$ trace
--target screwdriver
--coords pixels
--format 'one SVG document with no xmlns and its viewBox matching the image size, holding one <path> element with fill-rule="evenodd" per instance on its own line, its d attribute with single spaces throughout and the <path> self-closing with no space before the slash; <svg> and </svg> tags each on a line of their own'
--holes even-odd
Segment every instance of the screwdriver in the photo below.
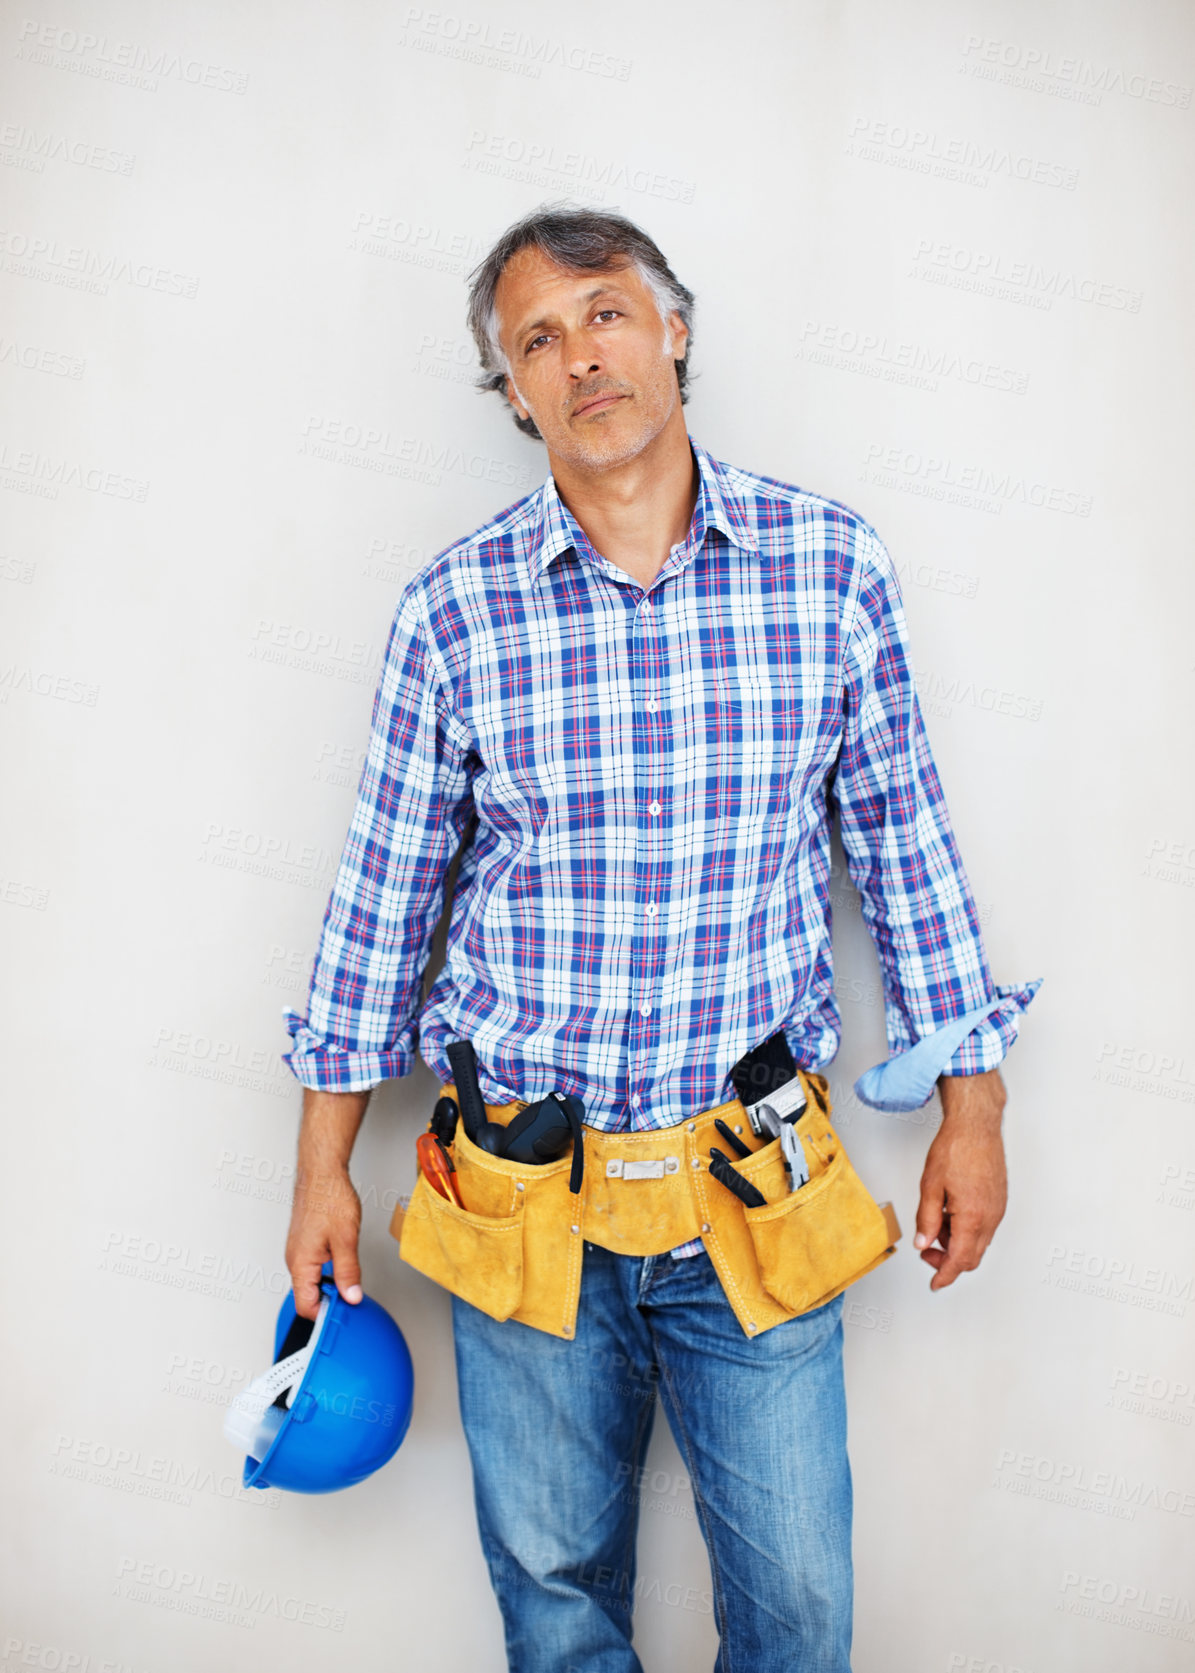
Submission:
<svg viewBox="0 0 1195 1673">
<path fill-rule="evenodd" d="M 757 1187 L 738 1172 L 725 1154 L 715 1147 L 711 1147 L 709 1169 L 712 1176 L 735 1195 L 749 1208 L 766 1206 L 767 1200 Z"/>
<path fill-rule="evenodd" d="M 715 1118 L 714 1125 L 719 1134 L 728 1143 L 740 1159 L 744 1159 L 752 1154 L 751 1150 L 731 1128 L 720 1118 Z"/>
</svg>

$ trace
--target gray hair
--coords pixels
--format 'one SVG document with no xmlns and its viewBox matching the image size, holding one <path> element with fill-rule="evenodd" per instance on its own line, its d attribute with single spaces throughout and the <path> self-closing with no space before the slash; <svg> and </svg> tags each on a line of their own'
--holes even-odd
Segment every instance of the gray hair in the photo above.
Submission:
<svg viewBox="0 0 1195 1673">
<path fill-rule="evenodd" d="M 499 279 L 513 255 L 531 246 L 562 267 L 577 271 L 599 271 L 624 263 L 634 267 L 648 287 L 665 322 L 671 312 L 677 312 L 688 330 L 684 358 L 674 361 L 682 404 L 687 400 L 688 358 L 692 339 L 694 294 L 678 281 L 655 242 L 634 223 L 620 215 L 562 203 L 544 205 L 508 228 L 470 275 L 467 318 L 483 369 L 477 386 L 482 390 L 503 393 L 510 368 L 498 338 L 495 297 Z M 532 418 L 513 415 L 517 428 L 535 439 L 541 436 Z"/>
</svg>

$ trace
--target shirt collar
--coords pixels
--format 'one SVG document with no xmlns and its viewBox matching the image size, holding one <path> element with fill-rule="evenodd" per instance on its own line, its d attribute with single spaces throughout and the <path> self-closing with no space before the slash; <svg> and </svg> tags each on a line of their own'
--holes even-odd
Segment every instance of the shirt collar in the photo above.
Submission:
<svg viewBox="0 0 1195 1673">
<path fill-rule="evenodd" d="M 739 550 L 758 555 L 760 548 L 742 500 L 731 490 L 726 468 L 690 437 L 690 444 L 698 466 L 699 490 L 686 544 L 695 552 L 700 550 L 709 527 L 717 527 Z M 568 550 L 594 552 L 591 543 L 559 496 L 551 474 L 538 492 L 538 505 L 532 508 L 533 520 L 527 560 L 531 584 L 537 586 L 553 560 Z"/>
</svg>

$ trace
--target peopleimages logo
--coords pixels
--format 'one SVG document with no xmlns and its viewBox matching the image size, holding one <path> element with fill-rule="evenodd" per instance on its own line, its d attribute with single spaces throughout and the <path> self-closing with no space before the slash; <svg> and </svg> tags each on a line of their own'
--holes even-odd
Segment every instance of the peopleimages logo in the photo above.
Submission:
<svg viewBox="0 0 1195 1673">
<path fill-rule="evenodd" d="M 885 486 L 900 486 L 928 497 L 949 499 L 951 490 L 962 496 L 973 496 L 980 508 L 998 510 L 1004 504 L 1019 504 L 1038 509 L 1085 517 L 1090 516 L 1093 501 L 1090 495 L 1001 468 L 997 469 L 974 462 L 962 461 L 945 454 L 926 454 L 921 451 L 877 442 L 870 444 L 863 462 L 863 479 Z"/>
<path fill-rule="evenodd" d="M 231 1618 L 231 1625 L 252 1626 L 264 1616 L 336 1632 L 344 1631 L 346 1611 L 229 1577 L 217 1576 L 127 1555 L 118 1560 L 116 1595 L 194 1616 L 218 1619 Z"/>
<path fill-rule="evenodd" d="M 85 1652 L 16 1636 L 8 1636 L 4 1639 L 1 1659 L 5 1667 L 32 1667 L 47 1673 L 134 1673 L 133 1667 L 125 1661 L 98 1655 L 89 1650 Z"/>
<path fill-rule="evenodd" d="M 1162 1169 L 1159 1188 L 1154 1199 L 1155 1203 L 1187 1210 L 1195 1209 L 1195 1166 L 1183 1166 L 1176 1162 L 1164 1162 Z"/>
<path fill-rule="evenodd" d="M 243 1044 L 191 1030 L 164 1027 L 159 1029 L 147 1062 L 148 1067 L 282 1097 L 291 1097 L 294 1089 L 293 1082 L 278 1062 L 276 1052 L 262 1048 L 247 1048 Z"/>
<path fill-rule="evenodd" d="M 948 1673 L 1032 1673 L 1029 1668 L 1019 1663 L 1008 1663 L 992 1660 L 984 1656 L 969 1656 L 962 1652 L 953 1652 L 947 1666 Z"/>
<path fill-rule="evenodd" d="M 1028 387 L 1030 373 L 1011 369 L 968 353 L 921 344 L 908 339 L 891 339 L 882 332 L 806 319 L 799 335 L 793 357 L 814 364 L 858 372 L 879 379 L 937 391 L 943 379 L 1000 392 L 1024 394 Z"/>
<path fill-rule="evenodd" d="M 630 160 L 559 148 L 555 143 L 473 129 L 466 148 L 465 166 L 483 174 L 497 174 L 538 183 L 561 178 L 573 183 L 578 192 L 630 191 L 684 204 L 692 204 L 697 183 L 637 164 Z"/>
<path fill-rule="evenodd" d="M 224 869 L 234 869 L 306 887 L 324 887 L 333 875 L 337 855 L 314 844 L 300 843 L 289 837 L 259 832 L 212 821 L 207 825 L 198 861 Z"/>
<path fill-rule="evenodd" d="M 30 695 L 50 698 L 62 702 L 93 708 L 97 705 L 100 692 L 99 686 L 67 675 L 15 664 L 0 664 L 0 704 L 6 703 L 11 694 L 24 692 Z"/>
<path fill-rule="evenodd" d="M 81 357 L 29 342 L 0 336 L 0 365 L 12 366 L 74 381 L 82 377 L 86 363 Z"/>
<path fill-rule="evenodd" d="M 1195 886 L 1195 843 L 1161 837 L 1155 837 L 1150 840 L 1146 852 L 1146 862 L 1142 875 L 1163 881 L 1176 883 L 1189 888 Z"/>
<path fill-rule="evenodd" d="M 383 657 L 382 647 L 369 641 L 346 639 L 336 632 L 262 618 L 254 631 L 248 653 L 252 659 L 266 664 L 324 676 L 371 687 Z"/>
<path fill-rule="evenodd" d="M 530 478 L 529 466 L 466 451 L 453 444 L 440 444 L 423 438 L 398 435 L 387 428 L 346 421 L 339 418 L 312 415 L 306 420 L 297 451 L 304 456 L 440 486 L 445 474 L 457 474 L 470 479 L 514 487 L 524 485 Z"/>
<path fill-rule="evenodd" d="M 148 495 L 150 484 L 147 480 L 128 476 L 122 473 L 63 456 L 46 455 L 32 449 L 10 448 L 7 442 L 0 441 L 0 473 L 9 474 L 57 489 L 63 487 L 74 487 L 110 497 L 144 503 Z"/>
<path fill-rule="evenodd" d="M 131 174 L 136 160 L 134 155 L 76 138 L 29 128 L 19 122 L 0 125 L 0 159 L 8 166 L 15 165 L 39 173 L 44 172 L 46 161 L 60 161 L 73 165 L 127 176 Z"/>
<path fill-rule="evenodd" d="M 9 230 L 0 232 L 0 263 L 4 270 L 19 276 L 46 278 L 67 288 L 88 290 L 106 296 L 110 284 L 119 283 L 193 300 L 198 294 L 199 279 L 156 264 L 81 246 L 65 244 L 56 239 Z"/>
<path fill-rule="evenodd" d="M 1064 1571 L 1057 1608 L 1066 1613 L 1186 1642 L 1195 1642 L 1195 1633 L 1190 1629 L 1195 1616 L 1190 1599 L 1178 1593 L 1161 1591 L 1157 1586 L 1120 1582 L 1108 1576 L 1087 1575 L 1068 1570 Z"/>
<path fill-rule="evenodd" d="M 1109 1514 L 1121 1513 L 1126 1520 L 1133 1519 L 1136 1509 L 1151 1509 L 1183 1517 L 1195 1517 L 1195 1492 L 1120 1473 L 1112 1469 L 1091 1469 L 1087 1464 L 1071 1459 L 1056 1459 L 1039 1454 L 1003 1447 L 998 1454 L 993 1486 L 1008 1489 L 1017 1488 L 1038 1498 L 1050 1498 L 1080 1508 L 1099 1510 Z"/>
<path fill-rule="evenodd" d="M 1191 103 L 1192 87 L 1135 69 L 1097 62 L 1081 56 L 970 33 L 964 40 L 962 73 L 1098 105 L 1105 92 L 1118 93 L 1131 98 L 1186 109 Z"/>
<path fill-rule="evenodd" d="M 629 80 L 633 61 L 614 56 L 591 45 L 531 34 L 512 25 L 456 15 L 442 10 L 409 6 L 403 19 L 406 32 L 400 44 L 492 68 L 499 68 L 538 79 L 544 67 L 567 69 L 608 79 Z"/>
<path fill-rule="evenodd" d="M 114 1229 L 105 1233 L 98 1265 L 102 1271 L 231 1301 L 240 1301 L 247 1290 L 256 1290 L 271 1296 L 282 1296 L 291 1286 L 286 1269 L 267 1273 L 261 1263 L 219 1251 L 194 1249 L 189 1245 Z"/>
<path fill-rule="evenodd" d="M 986 187 L 991 179 L 1002 177 L 1021 182 L 1074 191 L 1079 171 L 1055 160 L 1038 158 L 992 143 L 959 136 L 946 136 L 932 130 L 865 116 L 856 116 L 849 131 L 845 154 L 867 161 L 875 161 L 950 180 Z"/>
<path fill-rule="evenodd" d="M 26 18 L 21 25 L 15 57 L 25 61 L 48 65 L 146 91 L 156 91 L 162 77 L 217 91 L 244 94 L 249 82 L 246 74 L 165 49 Z"/>
<path fill-rule="evenodd" d="M 922 238 L 915 249 L 910 277 L 1025 304 L 1048 312 L 1055 297 L 1137 314 L 1141 309 L 1142 292 L 1114 284 L 1091 274 L 1025 260 L 1008 260 L 1002 252 L 977 250 L 934 239 Z"/>
<path fill-rule="evenodd" d="M 1125 1303 L 1146 1310 L 1182 1318 L 1192 1297 L 1193 1280 L 1191 1275 L 1182 1276 L 1163 1267 L 1149 1265 L 1132 1258 L 1110 1257 L 1097 1252 L 1054 1244 L 1050 1248 L 1046 1269 L 1040 1281 L 1054 1287 Z"/>
<path fill-rule="evenodd" d="M 1173 1101 L 1195 1103 L 1195 1064 L 1178 1054 L 1105 1041 L 1099 1051 L 1093 1079 L 1108 1085 L 1144 1092 Z"/>
<path fill-rule="evenodd" d="M 914 672 L 914 684 L 924 712 L 939 718 L 947 718 L 960 706 L 968 706 L 1009 718 L 1038 722 L 1042 716 L 1044 704 L 1042 699 L 999 687 L 981 685 L 972 680 L 917 668 Z"/>
<path fill-rule="evenodd" d="M 265 1493 L 244 1487 L 240 1468 L 216 1471 L 203 1464 L 152 1453 L 144 1453 L 137 1448 L 71 1434 L 59 1434 L 50 1459 L 49 1473 L 57 1477 L 190 1508 L 196 1494 L 205 1494 L 262 1508 L 276 1508 L 283 1502 L 278 1491 Z"/>
<path fill-rule="evenodd" d="M 426 222 L 410 221 L 399 215 L 373 210 L 363 210 L 356 214 L 348 249 L 440 272 L 463 274 L 484 256 L 486 247 L 481 241 L 461 231 L 452 231 Z"/>
<path fill-rule="evenodd" d="M 1111 1391 L 1104 1404 L 1110 1408 L 1190 1428 L 1195 1417 L 1195 1386 L 1190 1381 L 1140 1369 L 1115 1367 L 1111 1379 Z"/>
</svg>

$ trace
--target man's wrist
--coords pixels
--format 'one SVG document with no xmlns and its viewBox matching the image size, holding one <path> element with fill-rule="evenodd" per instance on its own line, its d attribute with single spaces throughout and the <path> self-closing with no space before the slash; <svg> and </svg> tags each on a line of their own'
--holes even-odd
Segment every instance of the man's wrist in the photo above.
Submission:
<svg viewBox="0 0 1195 1673">
<path fill-rule="evenodd" d="M 998 1069 L 970 1075 L 942 1075 L 937 1082 L 944 1123 L 982 1123 L 999 1128 L 1006 1101 L 1006 1092 Z"/>
</svg>

